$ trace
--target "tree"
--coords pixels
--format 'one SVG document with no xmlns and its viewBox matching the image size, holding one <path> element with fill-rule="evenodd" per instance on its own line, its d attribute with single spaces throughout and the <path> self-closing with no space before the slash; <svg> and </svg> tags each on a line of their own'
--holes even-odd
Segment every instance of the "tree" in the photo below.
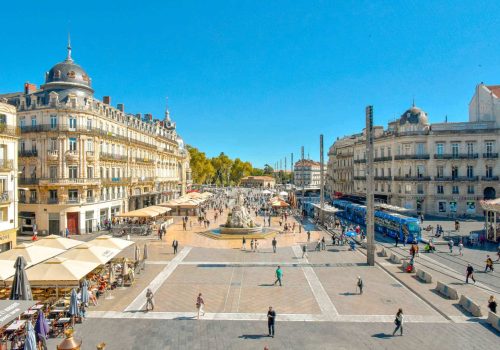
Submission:
<svg viewBox="0 0 500 350">
<path fill-rule="evenodd" d="M 219 185 L 226 186 L 230 185 L 230 172 L 233 162 L 228 156 L 221 152 L 219 156 L 211 159 L 211 163 L 215 171 L 215 183 Z"/>
<path fill-rule="evenodd" d="M 187 148 L 190 154 L 190 165 L 192 172 L 192 176 L 193 182 L 197 184 L 201 184 L 210 183 L 215 174 L 215 170 L 210 161 L 206 156 L 204 152 L 201 152 L 196 148 L 188 145 Z"/>
<path fill-rule="evenodd" d="M 253 176 L 263 176 L 264 174 L 264 170 L 262 169 L 257 168 L 253 168 L 251 174 Z"/>
<path fill-rule="evenodd" d="M 253 168 L 251 163 L 249 162 L 244 162 L 242 161 L 238 158 L 236 158 L 233 163 L 231 168 L 230 177 L 231 181 L 235 184 L 239 184 L 242 178 L 251 174 Z"/>
<path fill-rule="evenodd" d="M 274 174 L 274 170 L 269 164 L 265 164 L 263 171 L 265 175 L 272 175 Z"/>
</svg>

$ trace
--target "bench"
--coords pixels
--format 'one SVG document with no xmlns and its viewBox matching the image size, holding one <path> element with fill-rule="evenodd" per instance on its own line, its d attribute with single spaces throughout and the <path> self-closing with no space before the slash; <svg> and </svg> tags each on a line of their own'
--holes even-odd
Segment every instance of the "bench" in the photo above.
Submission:
<svg viewBox="0 0 500 350">
<path fill-rule="evenodd" d="M 494 313 L 490 311 L 489 310 L 488 315 L 487 322 L 491 324 L 496 330 L 500 331 L 500 315 Z"/>
<path fill-rule="evenodd" d="M 416 274 L 417 278 L 420 280 L 425 283 L 432 283 L 432 275 L 425 271 L 420 269 L 417 269 Z"/>
<path fill-rule="evenodd" d="M 459 299 L 457 290 L 439 281 L 437 283 L 436 290 L 441 294 L 449 299 L 453 300 L 457 300 Z"/>
<path fill-rule="evenodd" d="M 479 305 L 471 299 L 461 294 L 460 298 L 459 303 L 466 311 L 470 312 L 473 316 L 477 317 L 481 317 L 482 315 L 481 309 L 480 305 Z"/>
</svg>

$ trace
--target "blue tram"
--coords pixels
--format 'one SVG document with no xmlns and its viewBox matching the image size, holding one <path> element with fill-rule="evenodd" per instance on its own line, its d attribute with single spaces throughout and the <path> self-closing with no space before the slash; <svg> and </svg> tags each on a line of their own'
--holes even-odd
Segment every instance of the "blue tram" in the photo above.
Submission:
<svg viewBox="0 0 500 350">
<path fill-rule="evenodd" d="M 421 237 L 421 231 L 418 219 L 412 217 L 408 217 L 400 214 L 377 210 L 376 209 L 374 226 L 376 231 L 394 238 L 397 234 L 402 242 L 405 233 L 407 236 L 407 241 L 411 242 L 415 240 L 420 241 Z M 364 226 L 366 225 L 366 206 L 357 204 L 343 200 L 334 200 L 333 205 L 342 211 L 335 213 L 337 217 L 357 225 Z"/>
</svg>

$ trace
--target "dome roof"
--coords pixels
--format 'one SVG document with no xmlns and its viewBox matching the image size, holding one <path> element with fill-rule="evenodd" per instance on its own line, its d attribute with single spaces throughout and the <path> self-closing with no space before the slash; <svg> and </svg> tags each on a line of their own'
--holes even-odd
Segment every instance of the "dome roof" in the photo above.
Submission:
<svg viewBox="0 0 500 350">
<path fill-rule="evenodd" d="M 71 89 L 75 89 L 86 94 L 92 94 L 93 90 L 91 87 L 91 79 L 82 67 L 75 63 L 71 57 L 71 46 L 68 45 L 68 57 L 62 62 L 58 63 L 54 66 L 46 73 L 45 84 L 42 86 L 45 91 L 57 91 Z"/>
<path fill-rule="evenodd" d="M 414 105 L 413 106 L 402 114 L 399 120 L 400 125 L 407 124 L 405 123 L 416 124 L 427 125 L 429 124 L 428 120 L 427 113 Z"/>
</svg>

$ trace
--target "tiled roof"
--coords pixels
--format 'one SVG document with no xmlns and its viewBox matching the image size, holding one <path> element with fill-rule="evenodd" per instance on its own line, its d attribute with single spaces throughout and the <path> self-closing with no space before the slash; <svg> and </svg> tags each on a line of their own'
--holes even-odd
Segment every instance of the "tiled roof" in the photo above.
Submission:
<svg viewBox="0 0 500 350">
<path fill-rule="evenodd" d="M 492 86 L 485 86 L 498 98 L 500 98 L 500 85 L 494 85 Z"/>
</svg>

